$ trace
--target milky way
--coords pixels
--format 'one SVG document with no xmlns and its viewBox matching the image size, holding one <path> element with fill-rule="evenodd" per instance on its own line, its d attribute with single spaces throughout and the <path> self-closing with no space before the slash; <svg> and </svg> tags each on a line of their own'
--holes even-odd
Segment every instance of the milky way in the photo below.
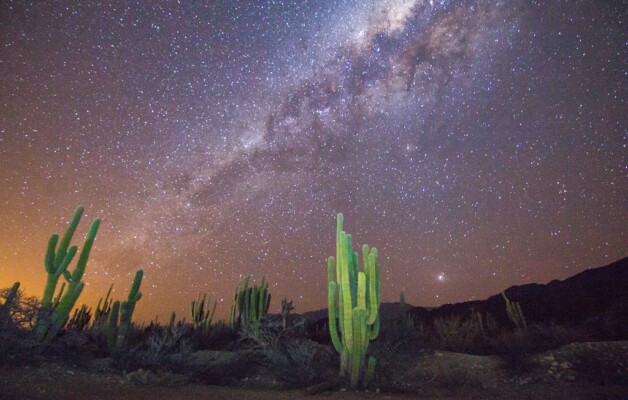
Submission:
<svg viewBox="0 0 628 400">
<path fill-rule="evenodd" d="M 181 316 L 199 291 L 221 300 L 218 313 L 226 315 L 236 284 L 245 273 L 270 280 L 275 310 L 283 297 L 293 299 L 297 312 L 326 306 L 326 257 L 334 253 L 335 214 L 341 212 L 357 244 L 367 243 L 379 249 L 384 301 L 395 301 L 402 289 L 410 303 L 427 306 L 483 298 L 515 284 L 563 279 L 586 268 L 605 264 L 627 255 L 628 190 L 627 150 L 627 7 L 622 1 L 426 1 L 414 0 L 278 1 L 268 0 L 192 2 L 142 2 L 7 1 L 0 6 L 0 287 L 20 279 L 28 293 L 41 294 L 45 280 L 43 257 L 49 235 L 63 230 L 76 205 L 85 205 L 85 219 L 103 218 L 85 278 L 84 302 L 94 302 L 114 282 L 115 297 L 123 298 L 138 267 L 146 270 L 138 316 L 144 320 L 176 310 Z"/>
</svg>

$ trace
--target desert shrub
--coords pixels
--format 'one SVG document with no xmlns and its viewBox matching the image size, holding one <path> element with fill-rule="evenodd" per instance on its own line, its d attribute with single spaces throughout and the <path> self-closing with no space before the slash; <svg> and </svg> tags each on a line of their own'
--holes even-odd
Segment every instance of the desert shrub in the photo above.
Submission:
<svg viewBox="0 0 628 400">
<path fill-rule="evenodd" d="M 31 331 L 35 324 L 40 304 L 38 299 L 34 297 L 25 297 L 23 290 L 18 290 L 10 305 L 5 303 L 11 288 L 0 289 L 0 308 L 5 307 L 10 307 L 3 311 L 3 317 L 0 321 L 0 364 L 5 363 L 17 363 L 29 361 L 35 352 L 37 343 L 31 335 Z"/>
<path fill-rule="evenodd" d="M 504 331 L 491 339 L 491 345 L 493 352 L 497 354 L 502 360 L 506 369 L 514 373 L 528 372 L 533 368 L 534 364 L 531 356 L 533 347 L 532 347 L 529 335 L 527 331 L 518 329 L 514 331 Z"/>
<path fill-rule="evenodd" d="M 488 330 L 484 325 L 484 320 L 479 313 L 475 313 L 471 317 L 464 319 L 457 315 L 443 318 L 437 318 L 434 322 L 434 327 L 437 348 L 459 352 L 464 352 L 476 354 L 485 354 L 487 351 L 487 344 Z"/>
<path fill-rule="evenodd" d="M 323 350 L 319 344 L 308 339 L 294 338 L 285 338 L 278 342 L 278 346 L 262 348 L 262 353 L 264 356 L 264 363 L 273 373 L 290 387 L 300 387 L 309 386 L 320 382 L 326 375 L 332 356 L 331 351 Z"/>
<path fill-rule="evenodd" d="M 625 315 L 625 311 L 621 310 L 619 311 L 607 310 L 606 312 L 587 318 L 582 325 L 588 336 L 592 339 L 597 341 L 610 340 L 625 340 L 628 336 L 628 319 Z"/>
<path fill-rule="evenodd" d="M 95 357 L 99 354 L 100 350 L 97 343 L 91 335 L 87 332 L 71 330 L 62 330 L 45 346 L 45 356 L 53 358 L 61 362 L 77 363 L 81 364 Z M 41 351 L 41 347 L 39 347 L 38 351 Z"/>
<path fill-rule="evenodd" d="M 612 384 L 623 385 L 628 385 L 628 366 L 626 365 L 625 352 L 621 351 L 616 352 L 599 350 L 589 347 L 582 347 L 575 350 L 572 355 L 573 359 L 572 363 L 573 369 L 581 379 L 594 383 L 604 385 Z"/>
<path fill-rule="evenodd" d="M 41 305 L 40 300 L 33 296 L 25 296 L 24 292 L 20 288 L 17 292 L 13 302 L 9 311 L 10 318 L 13 322 L 15 326 L 28 330 L 32 330 L 35 326 L 37 318 Z M 0 298 L 3 305 L 10 290 L 10 288 L 0 289 Z"/>
<path fill-rule="evenodd" d="M 239 339 L 238 333 L 222 321 L 212 324 L 209 329 L 194 329 L 189 336 L 189 343 L 192 348 L 196 350 L 232 349 Z"/>
<path fill-rule="evenodd" d="M 557 348 L 570 343 L 586 341 L 588 339 L 588 335 L 582 329 L 565 325 L 559 325 L 551 322 L 549 323 L 543 323 L 535 324 L 530 327 L 526 336 L 529 341 L 529 348 L 531 352 L 539 352 Z"/>
<path fill-rule="evenodd" d="M 300 319 L 285 328 L 281 320 L 265 318 L 259 328 L 242 326 L 239 332 L 240 343 L 243 347 L 254 351 L 261 355 L 261 361 L 272 373 L 289 387 L 299 387 L 308 386 L 320 382 L 326 374 L 332 355 L 331 351 L 325 347 L 325 350 L 316 342 L 301 337 L 304 333 L 304 320 Z"/>
<path fill-rule="evenodd" d="M 122 371 L 134 371 L 141 368 L 156 371 L 172 371 L 182 369 L 182 358 L 172 358 L 171 355 L 178 354 L 184 356 L 192 351 L 189 339 L 193 330 L 190 325 L 178 324 L 170 326 L 162 326 L 155 324 L 142 328 L 135 327 L 131 333 L 129 343 L 133 344 L 125 349 L 115 349 L 111 354 L 114 366 Z"/>
<path fill-rule="evenodd" d="M 185 337 L 187 329 L 185 325 L 177 324 L 177 325 L 161 327 L 153 331 L 146 341 L 144 352 L 148 362 L 157 364 L 162 363 L 168 355 L 178 353 L 186 354 L 191 352 L 191 348 L 188 341 Z"/>
<path fill-rule="evenodd" d="M 399 372 L 396 367 L 396 360 L 403 354 L 402 351 L 406 343 L 398 338 L 394 338 L 382 335 L 380 338 L 372 343 L 369 349 L 370 354 L 376 359 L 376 366 L 375 370 L 374 381 L 380 386 L 387 388 L 393 387 L 396 382 L 397 376 Z"/>
</svg>

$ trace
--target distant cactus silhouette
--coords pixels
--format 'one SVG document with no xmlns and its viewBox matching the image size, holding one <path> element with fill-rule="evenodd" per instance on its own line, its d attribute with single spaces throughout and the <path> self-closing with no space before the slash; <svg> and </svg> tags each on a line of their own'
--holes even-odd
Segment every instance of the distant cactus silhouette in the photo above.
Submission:
<svg viewBox="0 0 628 400">
<path fill-rule="evenodd" d="M 200 329 L 204 332 L 208 332 L 211 327 L 212 321 L 216 310 L 217 302 L 218 301 L 214 300 L 213 305 L 210 310 L 209 304 L 210 302 L 208 295 L 204 294 L 202 298 L 200 292 L 197 299 L 192 301 L 191 306 L 191 311 L 192 323 L 195 329 Z M 171 322 L 171 325 L 174 325 L 174 322 Z"/>
<path fill-rule="evenodd" d="M 129 293 L 127 301 L 120 302 L 116 300 L 113 304 L 109 319 L 107 335 L 108 344 L 110 351 L 118 350 L 126 347 L 128 339 L 128 335 L 131 325 L 132 317 L 136 304 L 141 298 L 143 294 L 139 291 L 143 275 L 143 269 L 137 271 Z"/>
<path fill-rule="evenodd" d="M 517 329 L 523 330 L 527 329 L 527 323 L 522 311 L 520 304 L 517 302 L 511 302 L 503 291 L 501 294 L 505 301 L 506 305 L 506 311 L 510 321 L 514 324 Z"/>
</svg>

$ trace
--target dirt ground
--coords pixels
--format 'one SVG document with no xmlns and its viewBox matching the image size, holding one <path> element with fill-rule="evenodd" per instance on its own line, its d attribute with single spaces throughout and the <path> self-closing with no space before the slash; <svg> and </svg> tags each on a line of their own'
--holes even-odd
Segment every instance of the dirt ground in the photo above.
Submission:
<svg viewBox="0 0 628 400">
<path fill-rule="evenodd" d="M 103 376 L 57 366 L 49 365 L 35 368 L 27 366 L 0 369 L 0 399 L 7 400 L 82 400 L 86 399 L 103 400 L 170 399 L 174 400 L 193 399 L 212 399 L 216 400 L 239 399 L 279 400 L 298 399 L 431 399 L 469 400 L 482 399 L 526 400 L 539 399 L 574 400 L 628 400 L 628 388 L 620 385 L 594 385 L 578 383 L 549 383 L 521 385 L 505 384 L 491 388 L 429 388 L 412 393 L 389 393 L 338 391 L 328 392 L 312 396 L 306 395 L 303 390 L 283 391 L 256 390 L 217 386 L 187 385 L 176 387 L 141 385 L 130 383 L 120 376 L 113 375 Z"/>
<path fill-rule="evenodd" d="M 626 378 L 628 372 L 628 341 L 572 344 L 556 350 L 536 355 L 531 368 L 517 374 L 505 370 L 502 361 L 492 356 L 477 356 L 459 353 L 434 351 L 420 356 L 406 354 L 406 363 L 389 364 L 391 378 L 387 387 L 380 390 L 362 391 L 334 390 L 308 396 L 304 390 L 288 390 L 248 389 L 230 386 L 217 386 L 194 384 L 179 384 L 175 386 L 165 386 L 154 384 L 139 384 L 110 368 L 101 369 L 85 365 L 81 366 L 45 361 L 32 365 L 0 366 L 0 400 L 80 400 L 191 399 L 260 399 L 341 399 L 422 399 L 477 400 L 481 399 L 512 400 L 552 399 L 559 400 L 628 400 L 628 386 Z M 582 369 L 577 360 L 589 360 L 591 371 Z M 587 357 L 574 358 L 578 353 Z M 615 380 L 605 381 L 606 376 Z"/>
</svg>

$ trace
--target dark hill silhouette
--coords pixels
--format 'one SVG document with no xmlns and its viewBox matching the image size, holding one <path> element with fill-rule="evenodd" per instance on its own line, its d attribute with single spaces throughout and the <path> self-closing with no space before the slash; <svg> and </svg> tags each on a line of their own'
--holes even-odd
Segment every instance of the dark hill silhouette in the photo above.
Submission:
<svg viewBox="0 0 628 400">
<path fill-rule="evenodd" d="M 529 284 L 510 287 L 504 291 L 508 298 L 519 303 L 528 324 L 541 323 L 552 323 L 586 328 L 592 338 L 603 340 L 628 340 L 628 257 L 605 266 L 586 270 L 562 281 L 554 280 L 546 284 Z M 442 305 L 436 308 L 414 307 L 406 305 L 407 312 L 416 321 L 428 326 L 437 318 L 455 316 L 467 317 L 478 311 L 483 314 L 489 313 L 499 322 L 500 326 L 513 326 L 508 318 L 504 300 L 500 292 L 484 300 Z M 383 321 L 399 318 L 401 314 L 399 303 L 383 303 L 379 311 Z M 324 309 L 301 314 L 319 330 L 326 324 L 327 310 Z"/>
<path fill-rule="evenodd" d="M 552 323 L 584 327 L 595 337 L 604 340 L 628 339 L 628 257 L 603 267 L 588 269 L 562 281 L 554 280 L 546 284 L 529 284 L 510 287 L 504 291 L 509 300 L 518 302 L 528 323 Z M 485 300 L 443 305 L 432 310 L 421 307 L 416 307 L 408 312 L 417 320 L 429 324 L 436 318 L 456 315 L 467 316 L 474 312 L 489 313 L 502 325 L 509 325 L 509 321 L 505 309 L 505 302 L 500 293 Z"/>
</svg>

